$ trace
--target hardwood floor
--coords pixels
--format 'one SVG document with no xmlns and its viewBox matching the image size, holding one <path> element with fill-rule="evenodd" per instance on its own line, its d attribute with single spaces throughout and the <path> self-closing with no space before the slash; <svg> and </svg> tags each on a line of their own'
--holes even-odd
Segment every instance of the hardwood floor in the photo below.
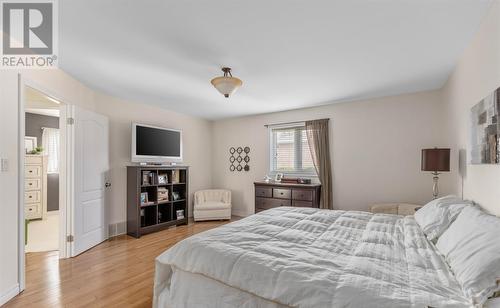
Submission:
<svg viewBox="0 0 500 308">
<path fill-rule="evenodd" d="M 26 258 L 26 287 L 25 291 L 6 304 L 5 307 L 151 307 L 154 271 L 154 259 L 165 250 L 181 240 L 192 235 L 228 223 L 223 221 L 197 222 L 147 235 L 137 239 L 124 235 L 113 238 L 74 258 L 62 260 L 58 260 L 58 252 L 27 253 Z M 233 221 L 239 219 L 234 216 Z"/>
</svg>

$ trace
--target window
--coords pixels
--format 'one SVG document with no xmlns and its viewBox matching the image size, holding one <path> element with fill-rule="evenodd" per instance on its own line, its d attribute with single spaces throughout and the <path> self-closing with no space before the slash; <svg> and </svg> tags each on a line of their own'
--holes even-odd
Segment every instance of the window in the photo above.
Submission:
<svg viewBox="0 0 500 308">
<path fill-rule="evenodd" d="M 270 169 L 271 173 L 278 173 L 278 172 L 290 175 L 297 175 L 316 176 L 314 165 L 312 159 L 306 134 L 305 125 L 300 125 L 288 126 L 270 127 L 270 144 L 271 154 L 270 152 L 271 164 Z"/>
<path fill-rule="evenodd" d="M 59 173 L 59 145 L 60 147 L 59 140 L 60 136 L 59 129 L 51 128 L 43 128 L 42 139 L 43 154 L 48 156 L 47 171 L 49 173 Z"/>
</svg>

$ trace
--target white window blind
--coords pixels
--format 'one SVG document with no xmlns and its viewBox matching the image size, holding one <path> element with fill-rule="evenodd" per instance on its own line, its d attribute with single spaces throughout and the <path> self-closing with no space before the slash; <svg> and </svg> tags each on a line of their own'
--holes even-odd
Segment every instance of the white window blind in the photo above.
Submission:
<svg viewBox="0 0 500 308">
<path fill-rule="evenodd" d="M 312 160 L 308 142 L 304 125 L 296 125 L 289 127 L 270 127 L 270 143 L 271 154 L 270 152 L 271 162 L 270 171 L 273 173 L 281 172 L 279 173 L 290 174 L 316 176 L 316 174 Z"/>
<path fill-rule="evenodd" d="M 59 129 L 51 128 L 43 128 L 42 139 L 43 154 L 48 156 L 48 160 L 47 173 L 59 173 L 59 164 L 60 154 L 59 150 L 60 144 L 60 134 Z"/>
</svg>

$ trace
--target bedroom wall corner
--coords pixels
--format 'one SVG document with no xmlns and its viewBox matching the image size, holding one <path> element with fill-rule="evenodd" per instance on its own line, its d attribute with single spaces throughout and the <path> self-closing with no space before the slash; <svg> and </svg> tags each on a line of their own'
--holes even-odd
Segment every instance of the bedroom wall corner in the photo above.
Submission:
<svg viewBox="0 0 500 308">
<path fill-rule="evenodd" d="M 107 116 L 110 124 L 110 169 L 112 184 L 112 191 L 110 196 L 109 223 L 114 224 L 126 221 L 126 166 L 131 164 L 131 124 L 135 122 L 169 128 L 179 129 L 183 130 L 183 163 L 190 166 L 190 188 L 189 216 L 192 216 L 192 195 L 195 191 L 212 187 L 211 157 L 212 145 L 212 134 L 211 121 L 175 112 L 155 106 L 128 101 L 100 93 L 95 97 L 98 103 L 97 112 Z"/>
<path fill-rule="evenodd" d="M 334 208 L 346 210 L 367 210 L 372 203 L 387 202 L 407 202 L 421 204 L 428 202 L 432 197 L 432 175 L 420 171 L 420 152 L 422 148 L 435 146 L 446 147 L 450 146 L 444 130 L 444 108 L 440 91 L 423 92 L 344 103 L 337 103 L 316 107 L 215 121 L 214 125 L 213 180 L 214 186 L 233 190 L 233 214 L 244 216 L 254 213 L 254 195 L 253 182 L 262 179 L 269 171 L 269 150 L 268 133 L 265 124 L 299 121 L 330 117 L 331 134 L 330 139 L 332 160 Z M 247 146 L 251 147 L 249 172 L 230 172 L 229 167 L 229 155 L 228 151 L 231 146 Z M 440 178 L 441 195 L 454 193 L 450 184 L 455 181 L 456 172 L 444 173 Z"/>
<path fill-rule="evenodd" d="M 470 149 L 470 108 L 500 86 L 500 1 L 494 0 L 489 11 L 485 17 L 476 34 L 459 59 L 455 68 L 442 90 L 446 111 L 449 136 L 455 150 L 455 159 L 458 160 L 458 153 L 467 156 Z M 464 198 L 471 199 L 478 203 L 484 208 L 494 214 L 500 215 L 500 191 L 499 187 L 500 179 L 500 165 L 473 165 L 469 163 L 470 159 L 466 157 L 461 171 L 461 175 L 453 185 L 455 191 L 462 191 Z"/>
</svg>

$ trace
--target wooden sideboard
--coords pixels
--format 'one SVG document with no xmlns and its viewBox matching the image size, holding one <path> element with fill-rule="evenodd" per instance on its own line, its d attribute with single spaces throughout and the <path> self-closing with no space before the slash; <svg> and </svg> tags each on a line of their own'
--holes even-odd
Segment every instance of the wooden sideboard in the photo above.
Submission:
<svg viewBox="0 0 500 308">
<path fill-rule="evenodd" d="M 321 184 L 302 184 L 267 182 L 254 182 L 255 192 L 255 213 L 272 208 L 283 206 L 306 207 L 310 207 L 319 208 Z"/>
</svg>

